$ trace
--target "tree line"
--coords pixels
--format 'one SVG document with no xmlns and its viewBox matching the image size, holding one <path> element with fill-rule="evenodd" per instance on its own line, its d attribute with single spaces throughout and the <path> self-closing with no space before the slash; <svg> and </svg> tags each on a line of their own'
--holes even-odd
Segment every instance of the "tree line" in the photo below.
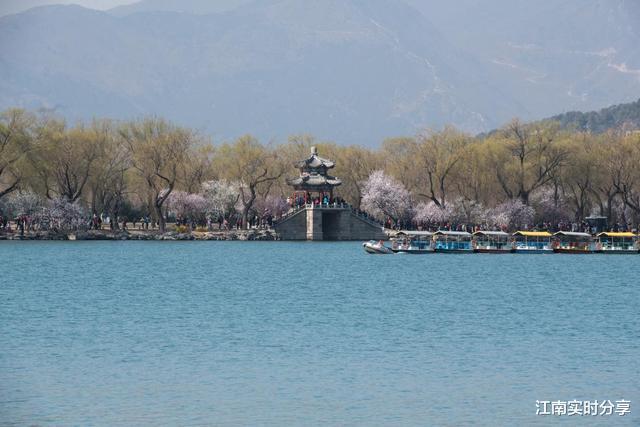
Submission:
<svg viewBox="0 0 640 427">
<path fill-rule="evenodd" d="M 381 220 L 414 224 L 486 223 L 489 211 L 494 219 L 503 215 L 500 224 L 516 225 L 512 217 L 524 217 L 528 223 L 518 225 L 555 227 L 562 223 L 580 223 L 591 214 L 606 216 L 611 224 L 636 225 L 640 217 L 640 134 L 609 131 L 603 134 L 564 130 L 554 122 L 527 124 L 514 120 L 492 135 L 473 137 L 452 127 L 411 136 L 386 139 L 375 149 L 355 145 L 343 146 L 298 134 L 281 143 L 264 143 L 249 135 L 221 144 L 213 144 L 206 136 L 156 117 L 129 121 L 95 120 L 71 125 L 58 117 L 11 109 L 0 115 L 0 209 L 7 215 L 32 214 L 51 206 L 73 205 L 73 212 L 105 214 L 112 218 L 150 216 L 164 231 L 168 214 L 204 220 L 207 216 L 240 222 L 246 228 L 253 218 L 267 214 L 277 218 L 289 208 L 286 201 L 292 192 L 285 179 L 297 175 L 292 163 L 309 156 L 309 147 L 317 145 L 320 155 L 337 161 L 333 173 L 344 181 L 338 192 L 341 198 Z"/>
</svg>

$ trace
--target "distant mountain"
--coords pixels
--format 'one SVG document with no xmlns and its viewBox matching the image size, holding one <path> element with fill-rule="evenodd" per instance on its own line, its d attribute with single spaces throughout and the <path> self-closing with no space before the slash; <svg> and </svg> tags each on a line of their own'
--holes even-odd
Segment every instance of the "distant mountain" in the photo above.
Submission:
<svg viewBox="0 0 640 427">
<path fill-rule="evenodd" d="M 406 0 L 428 17 L 452 44 L 473 54 L 489 71 L 495 81 L 499 81 L 503 90 L 519 100 L 527 112 L 522 118 L 535 120 L 559 111 L 592 110 L 608 105 L 636 100 L 640 94 L 640 2 L 636 0 L 459 0 L 447 2 L 440 0 Z"/>
<path fill-rule="evenodd" d="M 483 129 L 512 114 L 514 101 L 506 93 L 496 98 L 499 88 L 491 86 L 490 79 L 475 60 L 449 44 L 422 14 L 396 0 L 274 0 L 220 14 L 200 15 L 170 12 L 144 12 L 121 16 L 70 6 L 44 7 L 0 19 L 0 106 L 54 107 L 71 118 L 99 115 L 126 117 L 155 113 L 214 134 L 217 138 L 231 138 L 248 131 L 266 139 L 283 138 L 292 133 L 307 132 L 346 143 L 378 144 L 384 137 L 415 132 L 424 126 L 438 126 L 451 121 L 468 130 Z"/>
<path fill-rule="evenodd" d="M 640 96 L 640 42 L 636 23 L 640 18 L 639 3 L 628 0 L 491 0 L 282 0 L 145 0 L 104 13 L 71 5 L 44 7 L 0 18 L 0 107 L 54 108 L 72 120 L 97 116 L 125 118 L 156 114 L 212 134 L 217 141 L 250 132 L 265 140 L 282 139 L 293 133 L 310 133 L 342 143 L 379 144 L 385 137 L 412 134 L 425 127 L 439 127 L 451 123 L 473 134 L 495 128 L 516 116 L 526 120 L 536 120 L 563 111 L 596 109 L 602 106 L 635 100 Z"/>
<path fill-rule="evenodd" d="M 166 12 L 177 12 L 197 14 L 210 14 L 227 12 L 248 4 L 257 2 L 254 0 L 183 0 L 179 1 L 173 0 L 143 0 L 130 4 L 121 6 L 111 9 L 111 13 L 118 16 L 126 16 L 134 13 L 155 12 L 159 11 Z"/>
<path fill-rule="evenodd" d="M 586 112 L 570 112 L 552 117 L 547 120 L 559 122 L 562 128 L 597 133 L 602 133 L 612 129 L 621 130 L 636 130 L 640 129 L 640 100 L 632 103 L 615 105 L 598 111 Z"/>
<path fill-rule="evenodd" d="M 64 4 L 79 3 L 86 7 L 105 10 L 128 2 L 133 4 L 133 0 L 0 0 L 0 17 L 11 14 L 20 13 L 32 8 L 42 6 L 56 4 Z M 212 0 L 215 2 L 218 0 Z"/>
</svg>

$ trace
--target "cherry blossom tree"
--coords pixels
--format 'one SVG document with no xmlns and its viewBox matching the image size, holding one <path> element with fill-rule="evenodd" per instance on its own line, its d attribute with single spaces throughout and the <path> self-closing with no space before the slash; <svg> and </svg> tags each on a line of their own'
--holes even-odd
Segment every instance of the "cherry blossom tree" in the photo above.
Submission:
<svg viewBox="0 0 640 427">
<path fill-rule="evenodd" d="M 48 201 L 47 205 L 34 215 L 34 223 L 43 229 L 50 229 L 58 231 L 71 231 L 87 229 L 89 221 L 85 211 L 77 202 L 70 202 L 65 196 Z"/>
<path fill-rule="evenodd" d="M 182 191 L 174 191 L 168 196 L 167 200 L 168 208 L 184 218 L 196 218 L 201 217 L 207 212 L 207 200 L 202 195 L 198 194 L 189 193 Z"/>
<path fill-rule="evenodd" d="M 511 199 L 499 205 L 491 211 L 490 216 L 494 224 L 502 229 L 508 230 L 525 229 L 529 228 L 533 224 L 535 211 L 532 207 L 524 204 L 521 199 Z"/>
<path fill-rule="evenodd" d="M 442 208 L 433 201 L 421 202 L 414 208 L 414 214 L 413 218 L 416 223 L 433 226 L 437 226 L 448 221 L 449 214 L 448 210 Z"/>
<path fill-rule="evenodd" d="M 45 203 L 42 197 L 32 191 L 20 190 L 9 195 L 6 204 L 6 206 L 11 214 L 15 216 L 22 215 L 32 215 L 41 210 Z"/>
<path fill-rule="evenodd" d="M 202 193 L 207 205 L 207 213 L 213 216 L 226 218 L 234 212 L 236 204 L 239 202 L 240 196 L 239 184 L 237 183 L 224 180 L 213 180 L 202 183 Z"/>
<path fill-rule="evenodd" d="M 554 227 L 561 223 L 571 221 L 571 214 L 567 208 L 569 205 L 568 201 L 563 196 L 563 195 L 551 188 L 545 188 L 531 195 L 531 204 L 534 208 L 536 212 L 536 220 L 542 222 L 550 223 Z"/>
<path fill-rule="evenodd" d="M 371 215 L 381 220 L 388 216 L 395 222 L 404 217 L 410 212 L 411 204 L 411 197 L 404 185 L 392 177 L 388 176 L 382 171 L 375 171 L 370 176 L 366 182 L 363 189 L 362 208 Z"/>
<path fill-rule="evenodd" d="M 481 203 L 473 200 L 467 200 L 461 197 L 459 197 L 447 206 L 447 219 L 451 222 L 459 224 L 484 224 L 487 220 L 487 211 Z"/>
<path fill-rule="evenodd" d="M 288 211 L 290 207 L 286 200 L 280 196 L 273 195 L 269 195 L 259 203 L 259 207 L 263 214 L 269 214 L 274 217 L 278 218 L 285 214 Z"/>
</svg>

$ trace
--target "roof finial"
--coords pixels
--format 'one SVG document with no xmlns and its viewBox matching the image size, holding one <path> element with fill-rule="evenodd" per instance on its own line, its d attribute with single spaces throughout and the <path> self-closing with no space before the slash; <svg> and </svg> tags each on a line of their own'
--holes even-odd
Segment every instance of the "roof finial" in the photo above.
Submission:
<svg viewBox="0 0 640 427">
<path fill-rule="evenodd" d="M 311 148 L 311 155 L 317 155 L 317 147 L 313 146 Z"/>
</svg>

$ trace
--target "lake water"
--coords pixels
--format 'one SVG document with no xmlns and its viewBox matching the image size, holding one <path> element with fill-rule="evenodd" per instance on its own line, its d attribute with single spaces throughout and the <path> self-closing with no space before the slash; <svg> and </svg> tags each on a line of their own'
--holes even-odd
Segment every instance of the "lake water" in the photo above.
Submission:
<svg viewBox="0 0 640 427">
<path fill-rule="evenodd" d="M 358 243 L 214 242 L 0 242 L 0 259 L 4 260 L 0 278 L 0 425 L 246 425 L 250 426 L 317 425 L 640 425 L 640 256 L 512 255 L 473 255 L 367 256 Z M 573 400 L 631 400 L 631 414 L 624 417 L 536 417 L 536 400 Z"/>
</svg>

